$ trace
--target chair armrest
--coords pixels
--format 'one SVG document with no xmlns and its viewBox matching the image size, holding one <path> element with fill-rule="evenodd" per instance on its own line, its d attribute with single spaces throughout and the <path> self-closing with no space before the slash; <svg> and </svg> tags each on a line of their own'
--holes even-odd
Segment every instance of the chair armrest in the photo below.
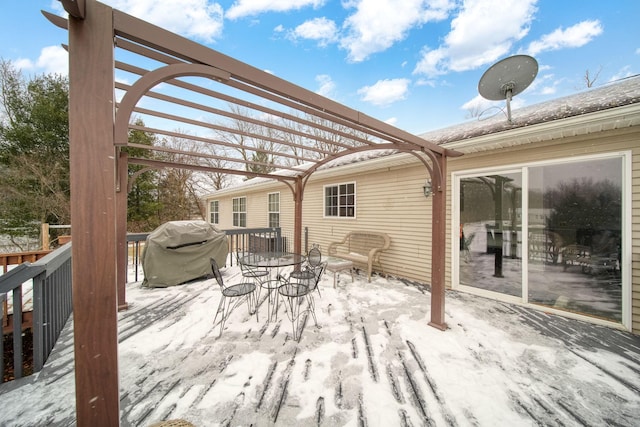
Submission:
<svg viewBox="0 0 640 427">
<path fill-rule="evenodd" d="M 340 241 L 330 242 L 328 246 L 328 254 L 331 255 L 336 255 L 338 246 L 345 245 L 350 235 L 348 234 Z"/>
</svg>

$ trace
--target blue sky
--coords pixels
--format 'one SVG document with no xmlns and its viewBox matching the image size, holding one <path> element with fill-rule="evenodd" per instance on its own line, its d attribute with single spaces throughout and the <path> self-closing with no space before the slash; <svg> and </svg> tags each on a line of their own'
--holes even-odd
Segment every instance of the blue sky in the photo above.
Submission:
<svg viewBox="0 0 640 427">
<path fill-rule="evenodd" d="M 585 72 L 597 77 L 595 86 L 640 73 L 640 0 L 403 0 L 180 0 L 104 0 L 107 4 L 175 32 L 379 119 L 411 132 L 420 133 L 471 120 L 469 111 L 484 111 L 493 105 L 504 107 L 504 102 L 483 101 L 477 90 L 478 80 L 491 64 L 514 54 L 531 54 L 539 63 L 539 73 L 531 86 L 513 100 L 512 109 L 585 90 Z M 63 14 L 61 4 L 54 0 L 0 0 L 2 7 L 0 18 L 0 58 L 11 61 L 28 75 L 50 72 L 66 73 L 66 52 L 59 46 L 67 41 L 66 33 L 50 24 L 40 13 L 41 9 Z"/>
</svg>

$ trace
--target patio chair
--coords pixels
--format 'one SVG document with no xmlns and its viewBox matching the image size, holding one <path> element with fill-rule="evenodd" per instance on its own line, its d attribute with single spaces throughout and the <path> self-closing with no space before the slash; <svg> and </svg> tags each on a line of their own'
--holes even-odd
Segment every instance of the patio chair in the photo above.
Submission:
<svg viewBox="0 0 640 427">
<path fill-rule="evenodd" d="M 311 280 L 316 277 L 315 269 L 321 264 L 322 258 L 321 252 L 317 245 L 313 245 L 312 249 L 308 252 L 306 264 L 299 270 L 290 273 L 290 279 L 307 280 Z"/>
<path fill-rule="evenodd" d="M 313 291 L 316 290 L 326 268 L 326 263 L 322 263 L 314 269 L 315 276 L 310 280 L 302 280 L 298 281 L 294 280 L 284 281 L 282 285 L 278 288 L 279 295 L 282 296 L 285 302 L 285 310 L 289 319 L 292 323 L 292 329 L 294 340 L 300 341 L 302 329 L 309 314 L 312 315 L 316 327 L 319 327 L 315 312 L 315 302 L 313 296 Z M 307 306 L 303 311 L 302 307 L 306 300 Z M 304 317 L 300 317 L 304 314 L 308 315 Z"/>
<path fill-rule="evenodd" d="M 236 252 L 236 257 L 238 265 L 240 266 L 243 277 L 255 280 L 260 284 L 264 281 L 266 277 L 270 275 L 270 272 L 266 269 L 250 266 L 241 262 L 240 252 Z"/>
<path fill-rule="evenodd" d="M 220 329 L 219 337 L 221 336 L 226 321 L 233 310 L 244 301 L 247 301 L 248 310 L 250 315 L 255 314 L 258 320 L 257 303 L 257 299 L 255 294 L 256 284 L 252 282 L 244 282 L 232 285 L 225 285 L 217 263 L 214 258 L 210 259 L 213 275 L 221 288 L 221 298 L 213 321 L 215 325 L 219 313 L 221 314 Z"/>
</svg>

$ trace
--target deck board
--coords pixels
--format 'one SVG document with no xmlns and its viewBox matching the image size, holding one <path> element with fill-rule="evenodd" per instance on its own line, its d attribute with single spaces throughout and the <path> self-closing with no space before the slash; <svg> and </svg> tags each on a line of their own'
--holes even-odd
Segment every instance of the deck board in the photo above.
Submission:
<svg viewBox="0 0 640 427">
<path fill-rule="evenodd" d="M 322 297 L 316 297 L 319 327 L 308 317 L 299 343 L 292 339 L 291 325 L 281 306 L 277 321 L 266 322 L 266 295 L 260 295 L 259 321 L 242 306 L 235 309 L 221 336 L 213 318 L 221 294 L 212 279 L 164 289 L 145 289 L 134 283 L 128 287 L 129 310 L 119 313 L 119 354 L 121 425 L 146 426 L 158 421 L 181 418 L 200 426 L 271 425 L 447 426 L 540 424 L 545 425 L 630 425 L 640 412 L 640 338 L 629 333 L 461 293 L 447 291 L 446 319 L 450 329 L 444 333 L 428 326 L 429 290 L 413 283 L 375 276 L 370 284 L 362 274 L 352 284 L 349 276 L 334 290 L 331 276 L 322 280 Z M 73 324 L 71 319 L 41 374 L 0 388 L 0 399 L 3 403 L 3 425 L 74 425 Z M 225 282 L 241 280 L 238 269 L 223 269 Z"/>
</svg>

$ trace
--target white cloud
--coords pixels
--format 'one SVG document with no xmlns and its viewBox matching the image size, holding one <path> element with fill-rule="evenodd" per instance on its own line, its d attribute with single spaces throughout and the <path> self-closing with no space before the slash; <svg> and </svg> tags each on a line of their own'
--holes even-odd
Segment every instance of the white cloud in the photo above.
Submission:
<svg viewBox="0 0 640 427">
<path fill-rule="evenodd" d="M 358 90 L 358 93 L 363 101 L 379 106 L 385 106 L 390 104 L 399 100 L 405 99 L 408 92 L 410 81 L 409 79 L 385 79 L 377 82 L 371 86 L 366 86 Z"/>
<path fill-rule="evenodd" d="M 220 4 L 206 0 L 183 0 L 179 1 L 171 0 L 102 0 L 108 4 L 131 15 L 173 32 L 206 42 L 211 42 L 222 33 L 223 26 L 223 10 Z"/>
<path fill-rule="evenodd" d="M 366 59 L 372 54 L 386 50 L 395 43 L 404 39 L 410 30 L 427 22 L 445 19 L 455 3 L 450 0 L 405 0 L 401 1 L 393 0 L 354 0 L 343 5 L 347 7 L 352 7 L 356 9 L 355 13 L 349 16 L 344 23 L 346 34 L 339 44 L 348 51 L 348 60 L 355 62 L 360 62 Z"/>
<path fill-rule="evenodd" d="M 511 48 L 513 43 L 523 38 L 528 32 L 536 10 L 535 4 L 538 0 L 465 0 L 458 14 L 451 22 L 451 31 L 446 36 L 442 45 L 434 49 L 426 47 L 422 52 L 422 57 L 414 69 L 414 73 L 430 76 L 445 74 L 451 71 L 463 71 L 477 68 L 495 61 L 506 54 Z"/>
<path fill-rule="evenodd" d="M 501 102 L 487 100 L 478 94 L 473 98 L 462 105 L 460 108 L 469 112 L 469 117 L 476 117 L 482 114 L 486 110 L 501 105 Z"/>
<path fill-rule="evenodd" d="M 432 79 L 428 79 L 420 78 L 415 83 L 416 86 L 424 86 L 435 87 L 436 85 L 436 81 Z"/>
<path fill-rule="evenodd" d="M 50 2 L 49 9 L 51 10 L 55 13 L 66 18 L 68 15 L 61 3 L 60 0 L 53 0 Z"/>
<path fill-rule="evenodd" d="M 545 86 L 540 90 L 540 94 L 543 95 L 554 95 L 557 91 L 557 90 L 556 86 Z"/>
<path fill-rule="evenodd" d="M 623 67 L 615 74 L 609 79 L 610 82 L 622 79 L 628 77 L 632 76 L 634 74 L 631 69 L 632 68 L 628 65 Z"/>
<path fill-rule="evenodd" d="M 12 61 L 15 67 L 20 70 L 31 70 L 31 69 L 35 68 L 35 64 L 29 59 L 23 58 L 19 58 L 18 60 Z"/>
<path fill-rule="evenodd" d="M 68 53 L 62 46 L 50 46 L 42 49 L 39 57 L 36 62 L 36 66 L 43 69 L 45 73 L 52 73 L 64 75 L 68 75 Z"/>
<path fill-rule="evenodd" d="M 232 20 L 248 16 L 257 15 L 266 12 L 284 12 L 299 9 L 310 6 L 314 8 L 318 8 L 324 4 L 326 0 L 237 0 L 230 7 L 225 14 L 225 17 Z"/>
<path fill-rule="evenodd" d="M 392 117 L 385 120 L 383 121 L 386 123 L 390 125 L 391 125 L 395 126 L 398 121 L 398 118 L 396 117 Z"/>
<path fill-rule="evenodd" d="M 550 33 L 543 36 L 540 40 L 532 42 L 529 46 L 528 53 L 533 56 L 545 51 L 557 50 L 565 48 L 569 48 L 580 47 L 588 43 L 603 32 L 603 28 L 601 24 L 598 20 L 592 20 L 590 21 L 583 21 L 564 30 L 560 28 Z"/>
<path fill-rule="evenodd" d="M 294 38 L 302 38 L 316 40 L 320 46 L 325 46 L 336 39 L 337 27 L 334 21 L 322 17 L 320 18 L 316 18 L 305 22 L 294 29 L 291 35 Z"/>
<path fill-rule="evenodd" d="M 335 84 L 329 75 L 322 74 L 317 76 L 316 76 L 315 80 L 320 86 L 318 90 L 315 91 L 319 94 L 326 97 L 331 98 L 335 90 L 336 85 Z"/>
</svg>

